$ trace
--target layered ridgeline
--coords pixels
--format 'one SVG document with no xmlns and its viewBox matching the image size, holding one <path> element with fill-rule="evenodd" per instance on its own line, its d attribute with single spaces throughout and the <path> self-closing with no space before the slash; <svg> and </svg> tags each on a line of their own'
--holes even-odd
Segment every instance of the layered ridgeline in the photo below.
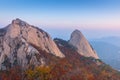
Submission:
<svg viewBox="0 0 120 80">
<path fill-rule="evenodd" d="M 76 30 L 71 34 L 71 37 L 69 41 L 62 40 L 57 38 L 53 40 L 52 39 L 49 34 L 44 31 L 43 30 L 29 24 L 19 19 L 15 19 L 17 20 L 13 20 L 11 24 L 10 24 L 6 27 L 2 29 L 0 29 L 0 73 L 0 79 L 5 80 L 119 80 L 120 78 L 120 74 L 109 66 L 103 63 L 99 58 L 89 43 L 85 38 L 80 31 Z"/>
</svg>

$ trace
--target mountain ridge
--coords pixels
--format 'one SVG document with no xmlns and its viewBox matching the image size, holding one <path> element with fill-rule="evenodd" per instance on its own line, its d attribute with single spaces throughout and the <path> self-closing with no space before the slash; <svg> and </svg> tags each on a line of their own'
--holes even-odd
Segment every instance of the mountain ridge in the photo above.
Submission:
<svg viewBox="0 0 120 80">
<path fill-rule="evenodd" d="M 29 24 L 19 19 L 12 20 L 12 24 L 10 24 L 6 27 L 0 30 L 0 57 L 0 79 L 5 80 L 119 80 L 120 78 L 120 73 L 104 63 L 98 58 L 93 56 L 98 54 L 97 53 L 93 55 L 93 50 L 93 49 L 82 33 L 77 33 L 83 36 L 77 36 L 79 37 L 77 38 L 72 38 L 74 39 L 78 39 L 78 41 L 75 40 L 76 43 L 82 43 L 82 46 L 79 44 L 80 48 L 75 45 L 69 43 L 71 42 L 60 39 L 56 39 L 52 40 L 49 34 L 43 30 Z M 80 49 L 84 49 L 82 51 L 88 50 L 87 51 L 89 52 L 89 49 L 92 50 L 92 52 L 88 53 L 90 56 L 83 55 L 77 51 Z M 77 35 L 73 35 L 72 37 L 73 37 Z M 80 38 L 81 37 L 82 41 L 81 42 Z M 85 49 L 82 48 L 83 46 Z M 89 46 L 89 48 L 88 47 L 85 46 Z"/>
</svg>

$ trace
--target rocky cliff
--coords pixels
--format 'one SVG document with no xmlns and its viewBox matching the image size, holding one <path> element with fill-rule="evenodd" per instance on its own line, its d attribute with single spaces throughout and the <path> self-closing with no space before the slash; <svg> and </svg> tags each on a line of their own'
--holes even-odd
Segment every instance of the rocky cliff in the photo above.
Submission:
<svg viewBox="0 0 120 80">
<path fill-rule="evenodd" d="M 23 66 L 24 67 L 29 64 L 40 65 L 43 63 L 43 59 L 45 59 L 41 57 L 37 58 L 36 54 L 37 55 L 41 56 L 41 54 L 39 50 L 44 51 L 48 53 L 52 54 L 61 58 L 64 57 L 64 54 L 62 53 L 61 52 L 56 45 L 49 35 L 49 34 L 44 31 L 43 30 L 28 24 L 28 23 L 25 22 L 19 19 L 15 19 L 17 20 L 13 20 L 11 24 L 10 24 L 6 27 L 2 29 L 0 29 L 0 68 L 2 69 L 6 69 L 8 67 L 12 67 L 14 65 L 19 64 Z"/>
<path fill-rule="evenodd" d="M 69 41 L 69 45 L 70 44 L 77 48 L 77 52 L 82 55 L 86 57 L 92 57 L 98 59 L 98 57 L 96 53 L 92 47 L 87 40 L 79 30 L 76 30 L 72 32 L 71 37 Z"/>
</svg>

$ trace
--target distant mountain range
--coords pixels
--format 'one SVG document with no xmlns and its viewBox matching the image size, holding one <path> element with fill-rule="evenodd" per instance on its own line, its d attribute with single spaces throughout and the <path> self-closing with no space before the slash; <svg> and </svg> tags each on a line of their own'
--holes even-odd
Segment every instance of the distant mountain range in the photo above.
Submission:
<svg viewBox="0 0 120 80">
<path fill-rule="evenodd" d="M 120 64 L 119 66 L 120 62 L 120 37 L 105 37 L 107 38 L 96 39 L 92 41 L 90 41 L 90 42 L 93 47 L 97 52 L 100 58 L 101 59 L 105 62 L 110 65 L 114 68 L 118 70 L 120 70 Z"/>
<path fill-rule="evenodd" d="M 112 37 L 104 37 L 97 39 L 92 40 L 95 41 L 100 41 L 112 44 L 116 46 L 120 47 L 120 37 L 114 36 L 110 36 Z"/>
</svg>

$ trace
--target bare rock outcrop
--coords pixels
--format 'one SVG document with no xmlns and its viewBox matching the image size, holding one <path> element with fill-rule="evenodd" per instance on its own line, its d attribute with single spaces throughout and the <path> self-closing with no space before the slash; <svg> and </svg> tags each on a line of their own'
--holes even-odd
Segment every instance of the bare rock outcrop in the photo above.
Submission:
<svg viewBox="0 0 120 80">
<path fill-rule="evenodd" d="M 77 48 L 77 52 L 82 55 L 86 57 L 92 57 L 98 59 L 98 57 L 96 53 L 92 47 L 87 40 L 79 30 L 76 30 L 72 32 L 71 37 L 69 41 L 69 45 L 70 44 Z"/>
<path fill-rule="evenodd" d="M 28 64 L 32 64 L 36 65 L 34 66 L 41 65 L 44 63 L 44 58 L 42 57 L 37 58 L 38 55 L 41 56 L 41 54 L 39 50 L 44 51 L 48 53 L 50 53 L 61 58 L 66 56 L 60 51 L 55 43 L 49 35 L 49 34 L 44 31 L 25 22 L 19 19 L 15 19 L 17 20 L 13 20 L 11 24 L 10 24 L 6 27 L 2 29 L 0 29 L 0 67 L 1 69 L 5 69 L 13 66 L 19 64 L 23 66 L 21 67 L 27 67 Z"/>
</svg>

